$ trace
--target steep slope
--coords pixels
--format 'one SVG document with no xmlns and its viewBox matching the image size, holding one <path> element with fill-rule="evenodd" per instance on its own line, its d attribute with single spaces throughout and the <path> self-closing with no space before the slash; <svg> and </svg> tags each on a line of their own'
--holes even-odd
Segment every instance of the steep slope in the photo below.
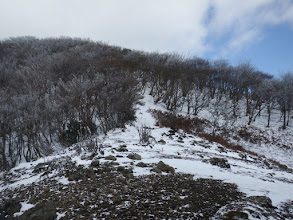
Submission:
<svg viewBox="0 0 293 220">
<path fill-rule="evenodd" d="M 230 150 L 219 144 L 182 131 L 158 127 L 155 120 L 149 110 L 154 109 L 165 111 L 165 107 L 154 103 L 153 97 L 145 93 L 144 97 L 136 107 L 136 121 L 122 129 L 116 129 L 103 136 L 98 136 L 71 146 L 67 149 L 30 163 L 22 163 L 8 172 L 0 173 L 0 204 L 1 218 L 12 217 L 23 219 L 41 215 L 52 216 L 58 219 L 69 219 L 78 217 L 86 219 L 120 219 L 132 217 L 145 218 L 185 218 L 205 219 L 209 218 L 222 219 L 237 217 L 241 219 L 269 218 L 276 219 L 293 219 L 292 199 L 293 195 L 293 173 L 291 168 L 283 169 L 260 156 Z"/>
</svg>

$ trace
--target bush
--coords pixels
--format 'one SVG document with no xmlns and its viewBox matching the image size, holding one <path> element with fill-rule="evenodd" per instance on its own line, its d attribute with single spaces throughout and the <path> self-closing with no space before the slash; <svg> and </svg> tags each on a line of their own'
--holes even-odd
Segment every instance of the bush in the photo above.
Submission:
<svg viewBox="0 0 293 220">
<path fill-rule="evenodd" d="M 150 128 L 145 126 L 145 125 L 140 126 L 142 127 L 137 127 L 137 128 L 139 135 L 139 142 L 142 144 L 150 144 L 151 133 L 151 129 Z"/>
<path fill-rule="evenodd" d="M 164 127 L 168 127 L 174 130 L 178 130 L 181 129 L 186 132 L 188 133 L 192 133 L 196 131 L 198 133 L 202 131 L 203 131 L 204 126 L 206 123 L 205 121 L 197 118 L 194 118 L 179 116 L 173 113 L 158 111 L 160 110 L 151 110 L 151 113 L 155 118 L 157 122 L 157 126 Z"/>
<path fill-rule="evenodd" d="M 63 143 L 71 145 L 77 143 L 77 142 L 86 138 L 96 132 L 97 128 L 95 124 L 91 121 L 90 120 L 86 120 L 81 122 L 79 122 L 75 120 L 71 120 L 67 126 L 66 130 L 62 133 L 60 139 Z"/>
</svg>

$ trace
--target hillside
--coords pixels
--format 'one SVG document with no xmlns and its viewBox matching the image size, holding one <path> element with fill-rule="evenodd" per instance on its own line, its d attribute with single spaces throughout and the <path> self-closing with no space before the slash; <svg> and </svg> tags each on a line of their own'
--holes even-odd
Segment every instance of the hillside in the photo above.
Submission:
<svg viewBox="0 0 293 220">
<path fill-rule="evenodd" d="M 71 146 L 67 149 L 29 163 L 21 163 L 10 171 L 1 174 L 0 185 L 0 191 L 2 204 L 9 204 L 11 209 L 5 211 L 7 215 L 12 210 L 16 210 L 15 218 L 26 219 L 41 215 L 54 216 L 58 219 L 69 219 L 78 217 L 82 219 L 97 219 L 104 218 L 109 219 L 136 218 L 161 218 L 230 219 L 234 217 L 254 219 L 260 218 L 285 219 L 293 218 L 292 200 L 293 196 L 293 173 L 291 168 L 283 169 L 262 157 L 228 149 L 221 145 L 180 130 L 176 131 L 169 128 L 156 126 L 156 120 L 150 113 L 149 109 L 164 110 L 164 106 L 155 104 L 152 97 L 146 93 L 140 103 L 136 107 L 136 121 L 127 125 L 123 128 L 114 129 L 106 135 L 100 135 Z M 139 133 L 141 127 L 149 128 L 147 132 L 150 136 L 147 143 L 143 143 Z"/>
<path fill-rule="evenodd" d="M 228 61 L 218 60 L 211 61 L 196 57 L 186 58 L 176 54 L 147 53 L 77 38 L 56 38 L 39 39 L 32 37 L 21 37 L 0 41 L 0 219 L 39 219 L 41 215 L 49 219 L 119 219 L 142 218 L 223 219 L 293 219 L 293 160 L 293 127 L 291 122 L 293 106 L 293 72 L 285 73 L 278 79 L 255 68 L 249 63 L 241 63 L 236 66 L 230 65 Z"/>
</svg>

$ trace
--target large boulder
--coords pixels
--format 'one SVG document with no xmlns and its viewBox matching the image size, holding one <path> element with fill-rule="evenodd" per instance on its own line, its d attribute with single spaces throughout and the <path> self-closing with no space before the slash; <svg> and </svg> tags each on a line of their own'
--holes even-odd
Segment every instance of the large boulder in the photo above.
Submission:
<svg viewBox="0 0 293 220">
<path fill-rule="evenodd" d="M 21 205 L 20 201 L 19 201 L 15 199 L 10 199 L 12 200 L 7 200 L 2 206 L 0 203 L 0 220 L 4 219 L 8 219 L 5 217 L 8 216 L 12 217 L 14 213 L 16 213 L 20 211 L 21 209 Z"/>
<path fill-rule="evenodd" d="M 216 219 L 220 219 L 218 220 L 225 219 L 284 219 L 279 216 L 279 214 L 276 209 L 272 204 L 272 203 L 271 199 L 265 196 L 253 196 L 242 199 L 242 200 L 231 203 L 223 207 L 218 211 L 214 217 Z"/>
<path fill-rule="evenodd" d="M 148 165 L 142 162 L 140 162 L 135 166 L 140 167 L 147 167 Z"/>
<path fill-rule="evenodd" d="M 130 154 L 127 156 L 129 159 L 136 160 L 141 160 L 142 159 L 140 155 L 135 153 L 134 154 Z"/>
<path fill-rule="evenodd" d="M 57 218 L 56 207 L 53 201 L 45 201 L 35 206 L 34 208 L 30 209 L 23 214 L 22 219 L 27 220 L 54 220 Z"/>
<path fill-rule="evenodd" d="M 150 170 L 157 173 L 165 172 L 170 173 L 175 173 L 175 169 L 172 167 L 168 165 L 161 161 L 157 164 L 157 166 Z"/>
</svg>

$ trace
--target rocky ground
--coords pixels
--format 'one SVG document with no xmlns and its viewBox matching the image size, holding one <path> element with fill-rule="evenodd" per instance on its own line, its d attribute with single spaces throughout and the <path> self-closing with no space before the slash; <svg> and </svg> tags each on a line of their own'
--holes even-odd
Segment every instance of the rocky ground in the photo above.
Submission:
<svg viewBox="0 0 293 220">
<path fill-rule="evenodd" d="M 174 168 L 162 162 L 151 164 L 138 163 L 137 166 L 152 166 L 155 172 L 150 175 L 134 176 L 131 168 L 121 166 L 113 160 L 104 163 L 100 163 L 98 159 L 92 160 L 90 167 L 77 166 L 65 157 L 64 160 L 53 161 L 36 165 L 33 172 L 43 174 L 38 182 L 3 191 L 0 193 L 1 203 L 0 209 L 1 213 L 0 219 L 123 219 L 206 219 L 246 219 L 250 216 L 257 218 L 262 217 L 276 219 L 293 219 L 292 210 L 292 204 L 285 204 L 282 210 L 272 206 L 271 200 L 264 196 L 255 196 L 247 197 L 237 189 L 237 185 L 228 183 L 218 180 L 200 178 L 195 180 L 191 174 L 174 174 Z M 21 207 L 24 202 L 33 206 L 28 210 L 21 213 Z M 47 177 L 44 169 L 48 170 Z"/>
</svg>

